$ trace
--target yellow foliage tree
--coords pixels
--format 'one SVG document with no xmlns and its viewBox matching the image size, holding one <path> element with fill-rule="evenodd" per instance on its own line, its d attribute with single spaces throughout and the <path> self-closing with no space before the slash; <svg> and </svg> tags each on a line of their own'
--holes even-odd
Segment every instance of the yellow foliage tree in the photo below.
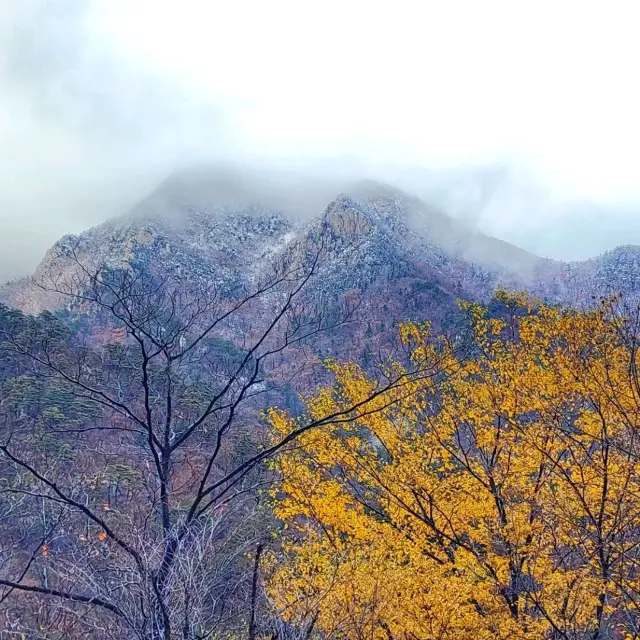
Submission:
<svg viewBox="0 0 640 640">
<path fill-rule="evenodd" d="M 379 398 L 379 405 L 354 423 L 336 424 L 308 433 L 276 461 L 281 480 L 274 494 L 276 514 L 284 524 L 279 551 L 270 557 L 269 593 L 287 621 L 338 639 L 505 640 L 640 638 L 640 389 L 637 376 L 638 356 L 634 339 L 612 301 L 590 312 L 551 308 L 521 296 L 499 295 L 506 311 L 500 319 L 491 318 L 483 307 L 467 305 L 477 347 L 473 355 L 457 362 L 452 354 L 443 370 L 456 374 L 413 384 Z M 314 416 L 334 412 L 367 396 L 373 384 L 357 365 L 331 365 L 337 383 L 310 398 L 307 410 Z M 400 331 L 419 359 L 431 348 L 425 327 L 408 324 Z M 273 409 L 270 421 L 278 437 L 296 428 L 295 419 Z"/>
</svg>

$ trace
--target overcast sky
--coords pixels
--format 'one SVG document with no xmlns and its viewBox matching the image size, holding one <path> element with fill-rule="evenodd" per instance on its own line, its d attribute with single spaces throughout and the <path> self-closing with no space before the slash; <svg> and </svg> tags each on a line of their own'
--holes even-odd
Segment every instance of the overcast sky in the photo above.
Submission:
<svg viewBox="0 0 640 640">
<path fill-rule="evenodd" d="M 640 91 L 638 81 L 640 7 L 637 2 L 479 1 L 251 0 L 0 0 L 0 279 L 31 270 L 46 249 L 62 233 L 79 230 L 122 210 L 174 169 L 202 161 L 232 162 L 328 175 L 343 174 L 389 180 L 429 198 L 487 231 L 548 256 L 571 258 L 588 257 L 622 242 L 640 242 Z"/>
</svg>

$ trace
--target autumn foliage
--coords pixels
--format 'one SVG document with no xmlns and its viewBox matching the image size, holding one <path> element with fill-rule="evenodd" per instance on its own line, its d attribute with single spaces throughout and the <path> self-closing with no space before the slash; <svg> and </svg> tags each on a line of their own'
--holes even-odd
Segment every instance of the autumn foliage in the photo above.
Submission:
<svg viewBox="0 0 640 640">
<path fill-rule="evenodd" d="M 430 353 L 442 359 L 442 376 L 412 382 L 377 399 L 378 406 L 355 422 L 339 423 L 303 434 L 293 447 L 277 459 L 280 482 L 273 494 L 276 514 L 283 523 L 278 549 L 270 557 L 269 594 L 287 621 L 332 638 L 444 640 L 506 640 L 640 638 L 640 558 L 640 393 L 635 336 L 613 299 L 588 312 L 548 307 L 529 299 L 500 294 L 505 313 L 493 319 L 482 306 L 467 305 L 476 351 L 463 359 L 432 342 L 425 326 L 409 324 L 400 328 L 404 341 L 421 360 Z M 314 416 L 329 415 L 370 395 L 373 383 L 357 365 L 333 365 L 335 386 L 323 388 L 307 401 L 308 412 Z M 275 409 L 269 416 L 277 437 L 296 428 L 296 419 Z"/>
</svg>

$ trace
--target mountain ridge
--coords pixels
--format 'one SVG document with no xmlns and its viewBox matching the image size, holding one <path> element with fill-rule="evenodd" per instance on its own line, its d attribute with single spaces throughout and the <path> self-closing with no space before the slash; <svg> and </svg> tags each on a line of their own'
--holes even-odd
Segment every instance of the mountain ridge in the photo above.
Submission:
<svg viewBox="0 0 640 640">
<path fill-rule="evenodd" d="M 619 246 L 599 256 L 581 262 L 562 262 L 541 257 L 468 227 L 416 197 L 388 185 L 366 180 L 345 186 L 312 216 L 309 202 L 303 215 L 296 215 L 295 208 L 279 206 L 277 197 L 252 194 L 241 181 L 188 173 L 170 177 L 151 194 L 127 212 L 79 234 L 64 236 L 49 249 L 32 277 L 15 280 L 0 287 L 0 301 L 29 313 L 58 309 L 65 303 L 37 287 L 34 281 L 46 274 L 61 278 L 71 274 L 71 250 L 94 263 L 105 261 L 120 265 L 138 261 L 145 269 L 169 270 L 180 278 L 212 280 L 229 288 L 247 282 L 270 267 L 276 257 L 294 245 L 308 244 L 321 226 L 331 232 L 332 240 L 321 283 L 326 294 L 339 294 L 349 289 L 390 289 L 405 283 L 416 291 L 429 282 L 448 297 L 487 300 L 497 288 L 524 289 L 553 303 L 586 304 L 591 295 L 602 295 L 608 288 L 628 294 L 640 294 L 640 246 L 631 245 Z"/>
</svg>

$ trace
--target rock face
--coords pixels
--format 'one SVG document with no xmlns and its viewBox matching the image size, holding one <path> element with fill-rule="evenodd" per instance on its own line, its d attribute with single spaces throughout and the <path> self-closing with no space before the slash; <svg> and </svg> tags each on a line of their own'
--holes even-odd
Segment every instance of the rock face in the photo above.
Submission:
<svg viewBox="0 0 640 640">
<path fill-rule="evenodd" d="M 72 278 L 77 267 L 74 255 L 89 264 L 133 265 L 158 274 L 168 273 L 187 282 L 214 282 L 226 290 L 251 282 L 272 268 L 274 262 L 296 252 L 306 252 L 323 240 L 325 252 L 315 286 L 328 296 L 359 290 L 373 318 L 429 318 L 442 325 L 455 308 L 456 298 L 487 300 L 498 287 L 527 290 L 554 303 L 588 304 L 592 297 L 620 290 L 624 295 L 640 294 L 640 246 L 621 247 L 585 262 L 564 263 L 542 259 L 509 244 L 471 230 L 415 198 L 379 184 L 361 183 L 343 191 L 315 215 L 302 220 L 292 211 L 243 200 L 242 194 L 220 196 L 219 186 L 202 179 L 188 180 L 172 179 L 128 213 L 77 236 L 65 236 L 49 250 L 34 275 L 36 281 L 44 275 L 59 279 Z M 67 301 L 38 287 L 31 279 L 21 279 L 0 287 L 0 300 L 30 313 L 61 308 Z"/>
</svg>

